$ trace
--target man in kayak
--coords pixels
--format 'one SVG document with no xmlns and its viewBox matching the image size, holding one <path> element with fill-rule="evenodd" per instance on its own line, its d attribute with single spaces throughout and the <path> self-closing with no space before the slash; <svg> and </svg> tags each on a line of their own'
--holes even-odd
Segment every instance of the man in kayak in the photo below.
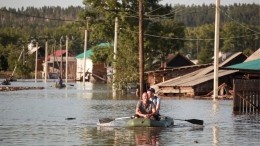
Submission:
<svg viewBox="0 0 260 146">
<path fill-rule="evenodd" d="M 159 116 L 160 116 L 159 112 L 160 108 L 160 98 L 154 95 L 155 93 L 155 89 L 153 88 L 149 88 L 147 91 L 148 96 L 149 100 L 153 102 L 154 103 L 156 112 L 154 116 L 156 120 L 159 120 Z"/>
<path fill-rule="evenodd" d="M 136 108 L 136 113 L 135 113 L 136 115 L 135 116 L 139 118 L 139 117 L 146 118 L 155 118 L 153 117 L 156 112 L 154 103 L 148 99 L 148 95 L 145 91 L 142 95 L 142 100 L 138 101 Z"/>
</svg>

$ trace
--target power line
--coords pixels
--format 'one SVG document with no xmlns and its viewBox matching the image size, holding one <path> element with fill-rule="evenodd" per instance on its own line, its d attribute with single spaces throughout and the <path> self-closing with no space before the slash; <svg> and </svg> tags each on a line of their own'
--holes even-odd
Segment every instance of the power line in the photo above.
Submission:
<svg viewBox="0 0 260 146">
<path fill-rule="evenodd" d="M 161 36 L 150 34 L 143 34 L 146 36 L 154 37 L 158 38 L 167 39 L 177 40 L 190 41 L 198 41 L 196 40 L 203 41 L 212 41 L 215 39 L 213 38 L 177 38 L 179 37 L 172 38 L 174 37 Z M 219 38 L 222 40 L 231 39 L 244 38 L 242 37 L 256 36 L 260 34 L 256 34 L 256 33 L 254 34 L 246 35 L 233 37 L 225 38 Z M 135 33 L 139 33 L 138 32 L 129 30 L 122 28 L 119 29 L 124 30 L 125 30 L 129 32 Z"/>
<path fill-rule="evenodd" d="M 236 20 L 234 19 L 227 13 L 221 9 L 219 10 L 225 14 L 223 15 L 225 15 L 234 22 L 243 27 L 243 28 L 247 28 L 246 29 L 256 33 L 256 34 L 260 34 L 260 32 L 258 32 L 247 27 Z"/>
</svg>

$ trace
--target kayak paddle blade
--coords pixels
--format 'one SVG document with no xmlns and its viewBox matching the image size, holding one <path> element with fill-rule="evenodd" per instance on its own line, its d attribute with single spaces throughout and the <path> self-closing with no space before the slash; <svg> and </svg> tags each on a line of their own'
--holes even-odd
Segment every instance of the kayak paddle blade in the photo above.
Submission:
<svg viewBox="0 0 260 146">
<path fill-rule="evenodd" d="M 187 119 L 189 120 L 184 120 L 193 124 L 202 125 L 204 124 L 204 121 L 203 120 L 193 119 Z"/>
</svg>

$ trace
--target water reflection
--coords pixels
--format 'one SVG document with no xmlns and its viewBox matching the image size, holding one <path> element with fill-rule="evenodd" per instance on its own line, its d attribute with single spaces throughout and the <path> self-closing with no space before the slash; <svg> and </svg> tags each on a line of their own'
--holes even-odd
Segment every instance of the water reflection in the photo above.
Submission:
<svg viewBox="0 0 260 146">
<path fill-rule="evenodd" d="M 218 135 L 219 137 L 218 131 L 219 131 L 217 126 L 215 124 L 213 127 L 213 144 L 214 146 L 218 146 L 219 145 L 218 142 L 219 144 Z"/>
<path fill-rule="evenodd" d="M 138 128 L 133 130 L 136 144 L 139 145 L 152 145 L 152 146 L 156 145 L 160 145 L 160 140 L 159 142 L 160 134 L 161 130 L 162 132 L 162 128 Z"/>
<path fill-rule="evenodd" d="M 161 133 L 165 128 L 137 127 L 133 128 L 115 127 L 103 127 L 98 126 L 96 130 L 95 128 L 90 129 L 86 129 L 82 131 L 82 137 L 85 141 L 89 140 L 90 135 L 94 135 L 93 139 L 97 138 L 98 136 L 99 140 L 99 141 L 94 144 L 107 145 L 149 145 L 153 146 L 157 145 L 161 145 L 160 141 Z M 89 142 L 87 144 L 93 144 L 95 143 Z"/>
<path fill-rule="evenodd" d="M 218 129 L 218 125 L 215 123 L 213 126 L 213 144 L 214 146 L 218 146 L 219 144 L 219 140 L 218 136 L 219 138 Z M 213 107 L 212 108 L 213 112 L 212 112 L 214 120 L 215 122 L 215 118 L 217 115 L 217 113 L 219 109 L 219 102 L 215 100 L 213 100 Z"/>
</svg>

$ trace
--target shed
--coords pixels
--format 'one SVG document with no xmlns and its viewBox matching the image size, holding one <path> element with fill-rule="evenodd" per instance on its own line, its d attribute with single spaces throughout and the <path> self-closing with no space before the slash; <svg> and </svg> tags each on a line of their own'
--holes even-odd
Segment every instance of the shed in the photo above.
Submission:
<svg viewBox="0 0 260 146">
<path fill-rule="evenodd" d="M 107 78 L 107 70 L 106 66 L 102 63 L 93 63 L 92 58 L 91 60 L 91 55 L 93 55 L 93 50 L 92 48 L 88 48 L 85 55 L 86 55 L 85 71 L 85 79 L 86 81 L 97 82 L 99 81 L 106 82 Z M 77 75 L 77 80 L 81 81 L 83 80 L 84 72 L 84 52 L 80 54 L 79 53 L 76 57 L 77 61 L 77 67 L 76 71 Z M 109 43 L 101 43 L 96 47 L 111 47 L 111 44 Z"/>
<path fill-rule="evenodd" d="M 47 70 L 48 74 L 48 78 L 56 78 L 57 76 L 57 74 L 61 74 L 63 78 L 65 77 L 66 67 L 66 50 L 57 50 L 47 56 L 48 69 Z M 68 51 L 68 79 L 71 80 L 76 80 L 76 60 L 73 53 L 70 51 Z M 43 67 L 43 74 L 42 74 L 44 77 L 44 69 L 45 65 L 44 61 L 42 65 Z"/>
</svg>

